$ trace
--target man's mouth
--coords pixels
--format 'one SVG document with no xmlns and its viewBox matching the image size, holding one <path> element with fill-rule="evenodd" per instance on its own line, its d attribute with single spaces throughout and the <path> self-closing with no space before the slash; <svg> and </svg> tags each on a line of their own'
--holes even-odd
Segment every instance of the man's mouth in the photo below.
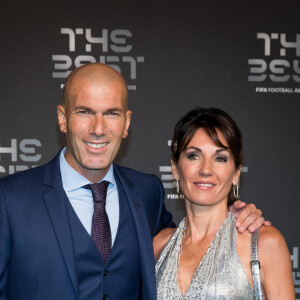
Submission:
<svg viewBox="0 0 300 300">
<path fill-rule="evenodd" d="M 95 149 L 99 149 L 109 144 L 108 142 L 102 143 L 97 143 L 83 142 L 90 147 Z"/>
</svg>

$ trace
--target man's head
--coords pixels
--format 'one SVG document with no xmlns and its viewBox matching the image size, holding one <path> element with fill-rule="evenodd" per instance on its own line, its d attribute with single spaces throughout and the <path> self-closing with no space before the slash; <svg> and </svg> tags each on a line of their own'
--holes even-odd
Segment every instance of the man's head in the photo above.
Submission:
<svg viewBox="0 0 300 300">
<path fill-rule="evenodd" d="M 128 109 L 127 90 L 126 84 L 122 76 L 115 70 L 105 65 L 98 63 L 83 66 L 76 69 L 71 73 L 67 79 L 64 90 L 63 101 L 63 105 L 58 105 L 57 109 L 59 126 L 61 131 L 66 133 L 67 143 L 67 148 L 65 157 L 70 166 L 92 182 L 96 182 L 102 179 L 105 175 L 116 156 L 120 146 L 122 139 L 127 137 L 130 121 L 131 113 Z"/>
</svg>

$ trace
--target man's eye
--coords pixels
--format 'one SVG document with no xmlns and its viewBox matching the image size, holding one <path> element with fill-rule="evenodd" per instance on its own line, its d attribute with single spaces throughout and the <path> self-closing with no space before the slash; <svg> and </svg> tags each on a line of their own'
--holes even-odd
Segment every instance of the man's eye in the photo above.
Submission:
<svg viewBox="0 0 300 300">
<path fill-rule="evenodd" d="M 81 110 L 76 113 L 80 114 L 86 114 L 90 113 L 86 110 Z"/>
<path fill-rule="evenodd" d="M 114 116 L 118 116 L 121 114 L 117 112 L 107 112 L 107 115 Z"/>
</svg>

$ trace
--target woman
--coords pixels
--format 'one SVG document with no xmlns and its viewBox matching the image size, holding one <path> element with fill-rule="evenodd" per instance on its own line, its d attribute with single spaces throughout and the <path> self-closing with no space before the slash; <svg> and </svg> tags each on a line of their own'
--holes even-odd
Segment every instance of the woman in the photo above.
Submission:
<svg viewBox="0 0 300 300">
<path fill-rule="evenodd" d="M 156 265 L 157 287 L 158 299 L 255 299 L 253 288 L 253 282 L 250 263 L 251 259 L 250 249 L 251 239 L 251 233 L 239 234 L 236 229 L 234 216 L 228 211 L 228 205 L 238 198 L 238 184 L 242 163 L 242 138 L 240 130 L 232 119 L 222 110 L 213 108 L 207 109 L 199 108 L 191 111 L 178 122 L 175 128 L 172 144 L 172 173 L 185 197 L 186 215 L 177 229 L 167 228 L 154 238 L 154 250 L 157 261 Z M 274 227 L 262 227 L 259 232 L 258 249 L 262 289 L 264 299 L 295 299 L 289 252 L 283 237 Z"/>
</svg>

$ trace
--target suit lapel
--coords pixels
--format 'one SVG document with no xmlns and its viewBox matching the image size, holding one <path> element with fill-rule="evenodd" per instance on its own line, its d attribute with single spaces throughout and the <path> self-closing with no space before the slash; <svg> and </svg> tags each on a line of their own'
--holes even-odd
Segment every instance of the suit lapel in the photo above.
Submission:
<svg viewBox="0 0 300 300">
<path fill-rule="evenodd" d="M 44 199 L 51 221 L 59 245 L 71 278 L 73 284 L 76 291 L 77 295 L 79 295 L 77 274 L 75 257 L 74 248 L 69 219 L 68 213 L 66 205 L 66 201 L 68 200 L 62 185 L 60 170 L 59 165 L 59 153 L 55 159 L 46 166 L 45 173 L 44 183 L 51 187 L 44 195 Z"/>
<path fill-rule="evenodd" d="M 136 187 L 130 178 L 119 168 L 114 165 L 114 174 L 116 179 L 117 185 L 122 185 L 126 198 L 127 196 L 128 201 L 132 214 L 137 234 L 139 245 L 141 262 L 143 285 L 143 290 L 146 290 L 147 295 L 146 299 L 155 299 L 155 294 L 156 286 L 154 270 L 155 268 L 155 264 L 153 252 L 152 239 L 150 230 L 148 224 L 147 220 L 147 216 L 145 212 L 142 199 L 143 195 L 142 189 L 139 190 L 140 187 Z"/>
</svg>

